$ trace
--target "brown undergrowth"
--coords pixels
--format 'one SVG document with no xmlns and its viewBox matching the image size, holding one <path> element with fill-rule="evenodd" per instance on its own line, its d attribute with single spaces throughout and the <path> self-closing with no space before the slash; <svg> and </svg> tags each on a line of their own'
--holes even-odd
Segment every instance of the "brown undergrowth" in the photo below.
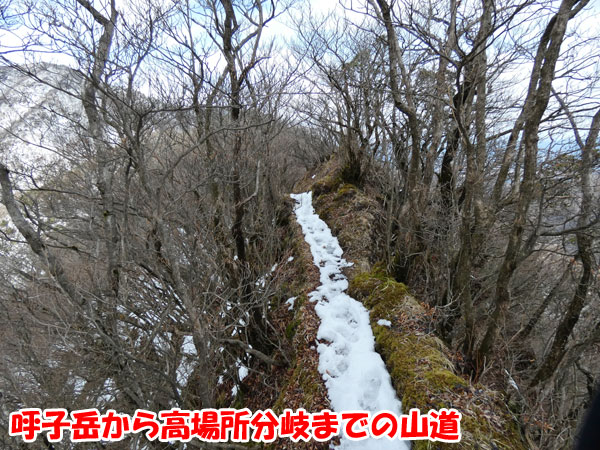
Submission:
<svg viewBox="0 0 600 450">
<path fill-rule="evenodd" d="M 284 312 L 285 326 L 282 334 L 290 350 L 291 364 L 284 373 L 280 393 L 270 406 L 278 415 L 288 408 L 294 410 L 303 408 L 308 412 L 316 412 L 325 409 L 331 409 L 323 379 L 318 371 L 317 333 L 320 322 L 314 308 L 314 304 L 308 300 L 308 294 L 319 286 L 319 272 L 313 261 L 309 246 L 305 241 L 300 227 L 292 213 L 289 224 L 293 260 L 293 269 L 288 273 L 289 285 L 288 289 L 296 298 L 292 309 L 284 302 L 279 309 Z M 280 439 L 264 448 L 281 449 L 320 450 L 329 448 L 330 443 L 310 442 L 294 443 L 287 439 Z"/>
<path fill-rule="evenodd" d="M 303 408 L 310 413 L 330 408 L 326 389 L 318 368 L 318 354 L 316 348 L 317 331 L 320 323 L 313 304 L 308 299 L 308 294 L 319 285 L 319 271 L 313 262 L 312 255 L 293 213 L 293 200 L 284 198 L 284 214 L 280 224 L 283 253 L 280 258 L 282 262 L 272 274 L 276 294 L 270 300 L 270 323 L 273 329 L 273 338 L 278 340 L 279 349 L 271 356 L 278 361 L 285 360 L 287 365 L 266 367 L 265 363 L 254 359 L 249 374 L 243 381 L 235 397 L 231 397 L 231 383 L 224 383 L 219 390 L 219 407 L 248 408 L 253 411 L 271 408 L 279 415 L 286 408 L 294 409 Z M 294 443 L 286 438 L 270 444 L 260 444 L 235 445 L 251 448 L 322 450 L 329 448 L 329 443 L 310 442 L 306 443 Z M 296 297 L 293 308 L 285 301 L 291 297 Z"/>
</svg>

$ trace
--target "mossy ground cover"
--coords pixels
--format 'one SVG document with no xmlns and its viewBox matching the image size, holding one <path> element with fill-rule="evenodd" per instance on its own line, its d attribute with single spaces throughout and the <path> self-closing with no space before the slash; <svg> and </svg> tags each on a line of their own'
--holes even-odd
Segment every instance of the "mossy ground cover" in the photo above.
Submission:
<svg viewBox="0 0 600 450">
<path fill-rule="evenodd" d="M 405 413 L 413 407 L 427 413 L 430 409 L 455 408 L 464 415 L 461 423 L 463 436 L 460 444 L 445 444 L 437 442 L 417 441 L 413 448 L 418 449 L 441 448 L 515 449 L 524 448 L 516 423 L 510 415 L 499 393 L 487 389 L 483 386 L 474 385 L 454 372 L 453 356 L 442 341 L 431 330 L 432 311 L 409 294 L 405 285 L 389 278 L 380 266 L 376 266 L 372 271 L 359 274 L 351 280 L 349 294 L 364 303 L 370 311 L 370 318 L 376 341 L 376 347 L 386 363 Z M 391 327 L 376 324 L 381 319 L 391 321 Z"/>
<path fill-rule="evenodd" d="M 382 244 L 379 240 L 383 234 L 383 219 L 379 205 L 371 196 L 367 195 L 353 184 L 341 182 L 336 184 L 332 191 L 324 190 L 319 195 L 313 190 L 313 203 L 318 214 L 329 226 L 333 234 L 338 240 L 344 251 L 344 258 L 354 263 L 354 268 L 348 272 L 350 276 L 369 269 L 381 256 Z M 336 179 L 335 173 L 328 176 Z"/>
</svg>

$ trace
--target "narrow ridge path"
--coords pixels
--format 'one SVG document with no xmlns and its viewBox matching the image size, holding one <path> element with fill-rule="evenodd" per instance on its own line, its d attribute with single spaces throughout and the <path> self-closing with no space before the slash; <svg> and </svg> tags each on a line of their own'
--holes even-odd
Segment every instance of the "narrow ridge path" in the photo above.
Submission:
<svg viewBox="0 0 600 450">
<path fill-rule="evenodd" d="M 341 269 L 352 265 L 342 258 L 343 252 L 336 237 L 334 237 L 326 223 L 316 214 L 312 205 L 312 192 L 290 195 L 296 202 L 295 213 L 306 240 L 310 247 L 315 265 L 319 268 L 321 285 L 308 295 L 311 302 L 316 302 L 315 309 L 321 321 L 317 334 L 319 359 L 319 370 L 324 379 L 331 405 L 335 412 L 365 410 L 374 413 L 386 410 L 397 415 L 401 415 L 401 405 L 391 384 L 391 378 L 380 355 L 375 350 L 375 341 L 370 324 L 368 311 L 362 304 L 345 293 L 349 283 Z M 385 438 L 351 441 L 343 436 L 338 449 L 393 450 L 408 450 L 410 446 L 409 442 Z"/>
</svg>

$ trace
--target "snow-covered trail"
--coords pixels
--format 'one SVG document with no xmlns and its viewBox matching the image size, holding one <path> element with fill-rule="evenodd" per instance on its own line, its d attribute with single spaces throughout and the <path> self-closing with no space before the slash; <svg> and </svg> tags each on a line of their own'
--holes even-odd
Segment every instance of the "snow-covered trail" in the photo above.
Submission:
<svg viewBox="0 0 600 450">
<path fill-rule="evenodd" d="M 345 293 L 349 283 L 340 270 L 351 265 L 342 258 L 343 251 L 325 222 L 316 214 L 312 205 L 312 192 L 291 195 L 296 202 L 295 213 L 306 240 L 311 249 L 315 265 L 319 268 L 321 285 L 309 295 L 310 300 L 316 302 L 315 309 L 321 321 L 317 336 L 318 340 L 319 370 L 325 381 L 331 405 L 334 411 L 366 410 L 373 413 L 385 410 L 392 412 L 397 415 L 401 415 L 401 405 L 391 384 L 391 378 L 380 355 L 374 349 L 375 343 L 369 320 L 369 313 L 363 305 Z M 386 438 L 352 441 L 342 437 L 341 443 L 338 449 L 401 450 L 409 449 L 411 445 L 399 440 L 390 440 Z"/>
</svg>

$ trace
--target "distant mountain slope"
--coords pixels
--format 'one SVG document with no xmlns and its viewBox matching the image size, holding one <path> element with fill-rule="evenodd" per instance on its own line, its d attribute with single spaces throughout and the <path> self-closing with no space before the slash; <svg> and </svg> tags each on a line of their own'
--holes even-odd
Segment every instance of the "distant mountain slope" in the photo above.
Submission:
<svg viewBox="0 0 600 450">
<path fill-rule="evenodd" d="M 83 119 L 81 101 L 78 97 L 81 88 L 82 78 L 77 72 L 67 67 L 49 64 L 41 64 L 29 68 L 29 73 L 7 66 L 0 67 L 0 159 L 9 164 L 28 165 L 40 160 L 51 161 L 55 159 L 53 156 L 60 153 L 66 142 L 74 136 L 74 132 Z"/>
</svg>

